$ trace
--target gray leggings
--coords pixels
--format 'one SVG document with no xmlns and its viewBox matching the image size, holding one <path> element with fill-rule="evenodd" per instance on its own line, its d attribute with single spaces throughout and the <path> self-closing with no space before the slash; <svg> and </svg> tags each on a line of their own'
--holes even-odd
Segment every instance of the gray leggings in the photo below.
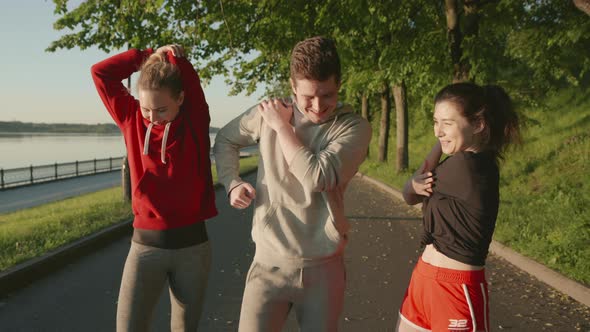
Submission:
<svg viewBox="0 0 590 332">
<path fill-rule="evenodd" d="M 117 331 L 121 332 L 134 331 L 149 331 L 153 310 L 159 299 L 163 287 L 168 279 L 171 307 L 171 331 L 197 331 L 211 263 L 211 248 L 208 241 L 198 245 L 179 249 L 162 249 L 131 242 L 131 247 L 124 268 L 117 308 Z"/>
</svg>

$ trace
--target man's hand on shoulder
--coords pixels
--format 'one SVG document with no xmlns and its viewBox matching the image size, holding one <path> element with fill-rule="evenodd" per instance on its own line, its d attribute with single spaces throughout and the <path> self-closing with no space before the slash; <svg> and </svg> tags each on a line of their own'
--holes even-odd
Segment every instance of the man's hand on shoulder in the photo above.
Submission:
<svg viewBox="0 0 590 332">
<path fill-rule="evenodd" d="M 292 105 L 285 104 L 282 99 L 275 98 L 268 100 L 263 100 L 258 106 L 258 111 L 262 116 L 265 123 L 278 133 L 282 128 L 287 126 L 291 126 L 290 122 L 293 115 L 293 109 Z"/>
</svg>

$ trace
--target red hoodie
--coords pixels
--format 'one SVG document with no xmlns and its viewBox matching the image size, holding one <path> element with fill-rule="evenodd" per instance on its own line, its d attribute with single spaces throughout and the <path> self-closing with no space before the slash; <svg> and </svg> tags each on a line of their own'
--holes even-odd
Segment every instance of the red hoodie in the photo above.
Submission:
<svg viewBox="0 0 590 332">
<path fill-rule="evenodd" d="M 142 116 L 139 103 L 129 92 L 121 82 L 139 69 L 140 65 L 153 51 L 149 49 L 143 51 L 132 49 L 102 61 L 92 66 L 91 71 L 98 93 L 110 114 L 123 133 L 125 141 L 130 169 L 132 189 L 132 206 L 135 217 L 133 227 L 151 230 L 164 230 L 191 225 L 217 215 L 211 171 L 209 128 L 210 118 L 207 104 L 200 83 L 199 76 L 187 59 L 174 57 L 169 53 L 168 60 L 180 69 L 185 98 L 178 115 L 171 123 L 167 134 L 164 125 L 149 126 L 150 122 Z"/>
</svg>

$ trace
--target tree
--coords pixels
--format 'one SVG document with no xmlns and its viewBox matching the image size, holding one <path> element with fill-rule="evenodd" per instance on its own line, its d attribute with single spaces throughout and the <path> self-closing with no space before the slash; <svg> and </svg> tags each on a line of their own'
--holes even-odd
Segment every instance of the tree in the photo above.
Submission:
<svg viewBox="0 0 590 332">
<path fill-rule="evenodd" d="M 516 79 L 523 78 L 520 89 L 535 89 L 542 93 L 557 85 L 564 84 L 579 85 L 590 70 L 590 54 L 586 51 L 590 49 L 590 20 L 570 2 L 555 0 L 537 1 L 529 0 L 520 7 L 510 8 L 521 17 L 518 23 L 513 23 L 513 29 L 508 33 L 505 52 L 509 58 L 525 67 L 526 76 L 521 74 L 513 75 Z"/>
<path fill-rule="evenodd" d="M 379 147 L 378 154 L 378 161 L 383 162 L 387 161 L 388 157 L 388 142 L 390 127 L 389 119 L 391 106 L 390 105 L 389 82 L 385 81 L 382 84 L 380 95 L 381 97 L 381 111 L 379 136 L 378 147 Z"/>
<path fill-rule="evenodd" d="M 408 155 L 408 113 L 406 91 L 405 83 L 403 80 L 400 85 L 395 85 L 391 91 L 394 96 L 396 112 L 397 134 L 397 159 L 396 168 L 398 172 L 400 172 L 407 169 L 409 160 Z"/>
<path fill-rule="evenodd" d="M 364 1 L 352 0 L 343 2 L 339 16 L 350 18 L 344 23 L 339 25 L 339 45 L 344 45 L 343 49 L 347 52 L 344 58 L 348 61 L 345 74 L 348 93 L 352 96 L 359 91 L 366 94 L 377 94 L 381 96 L 381 109 L 378 160 L 383 161 L 387 159 L 387 143 L 389 139 L 389 112 L 391 95 L 404 100 L 396 100 L 396 105 L 404 105 L 406 109 L 396 108 L 396 112 L 407 112 L 407 93 L 391 94 L 391 89 L 395 87 L 406 89 L 407 86 L 415 86 L 417 90 L 427 87 L 430 90 L 439 85 L 441 73 L 447 72 L 442 61 L 444 50 L 444 34 L 438 34 L 441 17 L 439 5 L 430 1 Z M 407 140 L 401 139 L 397 148 L 402 159 L 395 167 L 398 172 L 408 168 L 407 153 Z M 398 135 L 407 138 L 408 116 L 395 116 L 405 123 L 397 123 Z M 383 87 L 383 82 L 387 82 L 387 88 Z"/>
</svg>

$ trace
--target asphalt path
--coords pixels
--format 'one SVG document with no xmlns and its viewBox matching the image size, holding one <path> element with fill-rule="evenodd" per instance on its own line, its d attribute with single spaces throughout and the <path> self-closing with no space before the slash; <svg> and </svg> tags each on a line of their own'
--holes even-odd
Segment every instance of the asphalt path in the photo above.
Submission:
<svg viewBox="0 0 590 332">
<path fill-rule="evenodd" d="M 340 331 L 393 331 L 401 301 L 413 267 L 420 252 L 418 244 L 421 227 L 418 213 L 390 195 L 356 176 L 351 183 L 345 200 L 346 214 L 351 222 L 350 240 L 345 256 L 347 271 L 347 286 L 344 311 L 340 325 Z M 75 261 L 51 275 L 0 299 L 0 331 L 114 331 L 117 295 L 124 262 L 129 248 L 129 237 L 125 237 L 89 255 Z M 554 290 L 500 258 L 492 256 L 488 259 L 487 273 L 490 284 L 490 296 L 492 331 L 590 331 L 590 315 L 589 308 Z M 222 189 L 216 191 L 219 216 L 206 222 L 213 248 L 213 263 L 204 312 L 201 318 L 200 331 L 237 331 L 240 307 L 245 277 L 254 252 L 254 246 L 250 239 L 252 209 L 236 210 L 229 207 Z M 169 309 L 168 292 L 164 291 L 153 317 L 153 331 L 169 331 Z M 291 314 L 283 331 L 297 331 L 295 319 Z M 245 178 L 253 183 L 255 174 Z"/>
<path fill-rule="evenodd" d="M 121 183 L 121 171 L 114 171 L 112 172 L 102 173 L 37 184 L 21 187 L 6 189 L 0 192 L 0 213 L 7 213 L 22 209 L 24 209 L 51 202 L 68 198 L 120 185 Z"/>
</svg>

